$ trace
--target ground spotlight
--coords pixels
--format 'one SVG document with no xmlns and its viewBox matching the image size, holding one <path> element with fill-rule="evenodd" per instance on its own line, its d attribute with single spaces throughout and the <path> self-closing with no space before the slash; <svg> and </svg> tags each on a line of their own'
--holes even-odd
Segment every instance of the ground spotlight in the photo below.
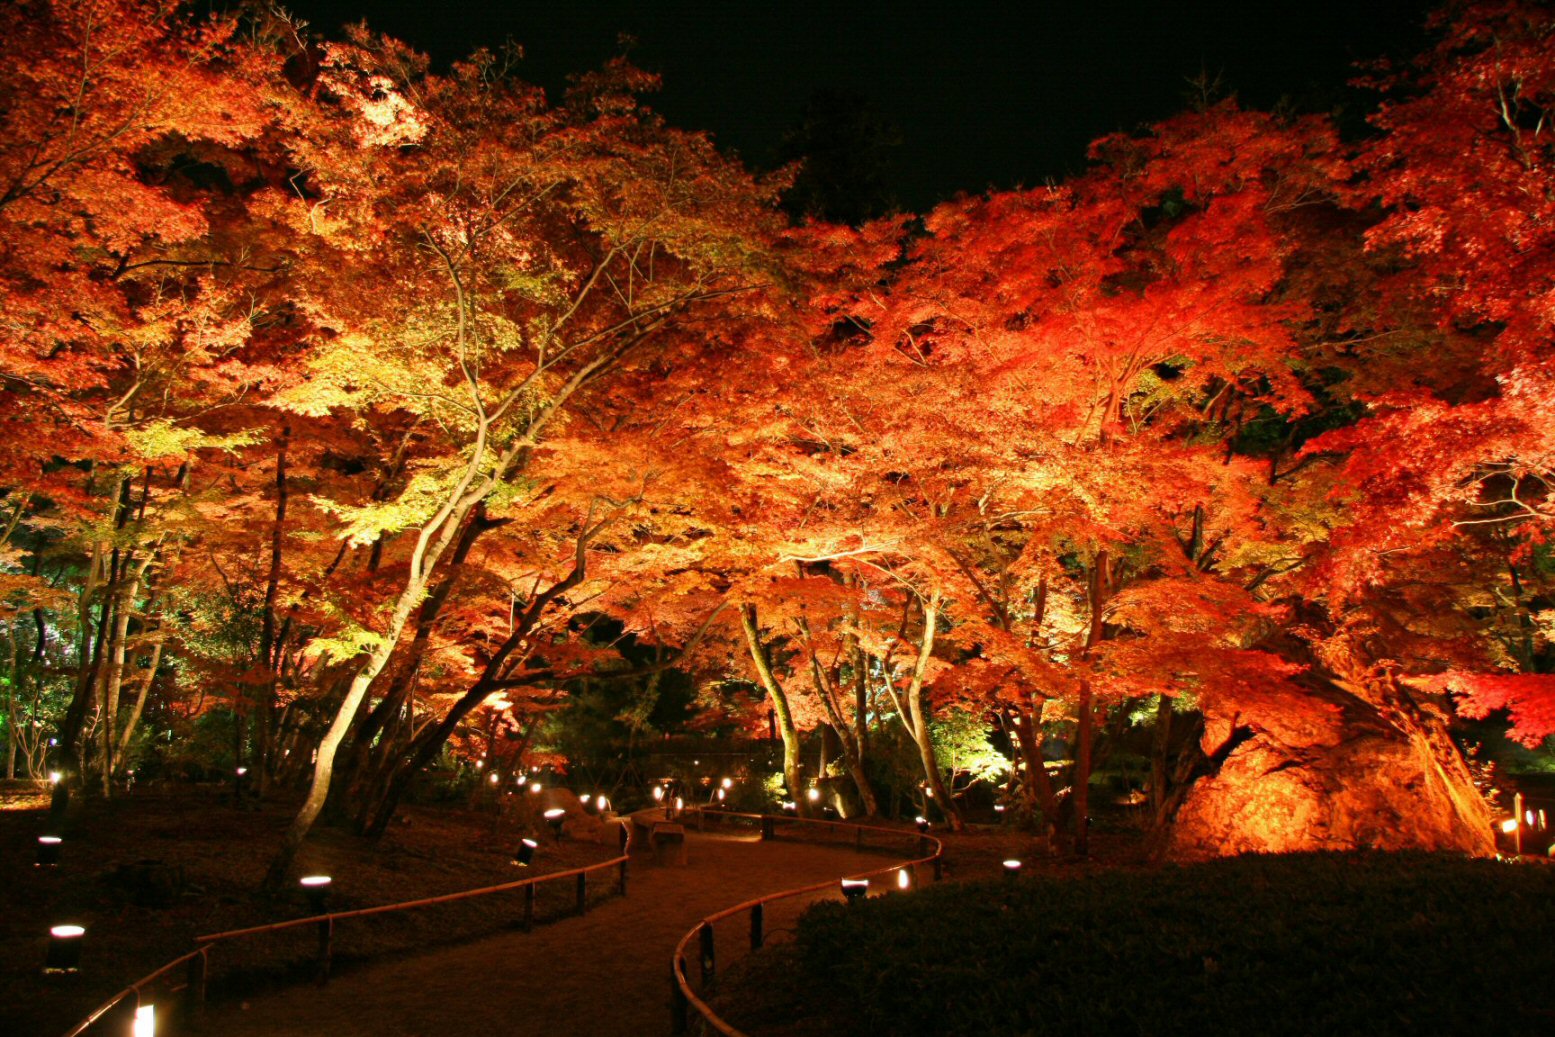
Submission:
<svg viewBox="0 0 1555 1037">
<path fill-rule="evenodd" d="M 524 838 L 513 855 L 513 861 L 515 865 L 528 867 L 534 858 L 538 843 L 532 839 Z"/>
<path fill-rule="evenodd" d="M 853 903 L 867 895 L 870 880 L 864 879 L 841 879 L 841 892 L 849 903 Z"/>
<path fill-rule="evenodd" d="M 50 930 L 50 937 L 44 965 L 44 972 L 59 974 L 78 972 L 81 950 L 81 945 L 85 930 L 81 925 L 54 925 Z"/>
</svg>

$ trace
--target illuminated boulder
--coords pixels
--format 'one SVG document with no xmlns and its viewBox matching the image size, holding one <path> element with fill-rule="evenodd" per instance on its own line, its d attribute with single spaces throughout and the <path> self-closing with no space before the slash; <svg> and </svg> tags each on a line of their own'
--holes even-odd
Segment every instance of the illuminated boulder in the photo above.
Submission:
<svg viewBox="0 0 1555 1037">
<path fill-rule="evenodd" d="M 1401 696 L 1374 704 L 1331 685 L 1321 691 L 1273 692 L 1255 701 L 1239 698 L 1235 711 L 1208 708 L 1200 746 L 1206 759 L 1202 774 L 1187 791 L 1165 836 L 1165 854 L 1173 859 L 1198 859 L 1252 852 L 1380 850 L 1422 849 L 1489 855 L 1495 852 L 1492 818 L 1442 720 Z"/>
</svg>

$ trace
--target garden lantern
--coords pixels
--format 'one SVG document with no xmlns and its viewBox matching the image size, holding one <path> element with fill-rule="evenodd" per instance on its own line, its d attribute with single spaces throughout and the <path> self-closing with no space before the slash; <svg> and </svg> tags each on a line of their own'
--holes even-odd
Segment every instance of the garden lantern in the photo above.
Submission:
<svg viewBox="0 0 1555 1037">
<path fill-rule="evenodd" d="M 1012 881 L 1018 878 L 1023 863 L 1017 859 L 1007 859 L 1002 862 L 1003 873 L 1006 879 Z"/>
<path fill-rule="evenodd" d="M 299 881 L 299 886 L 303 889 L 310 911 L 314 914 L 322 914 L 326 912 L 332 881 L 332 877 L 328 875 L 315 874 L 302 877 Z"/>
<path fill-rule="evenodd" d="M 842 893 L 849 903 L 854 903 L 867 895 L 869 884 L 869 879 L 842 879 L 840 884 Z"/>
<path fill-rule="evenodd" d="M 562 839 L 566 811 L 562 808 L 553 808 L 545 811 L 543 816 L 552 829 L 555 839 L 559 843 Z"/>
<path fill-rule="evenodd" d="M 513 861 L 515 865 L 526 867 L 531 864 L 538 846 L 537 842 L 528 838 L 523 838 L 518 849 L 514 852 Z"/>
<path fill-rule="evenodd" d="M 42 867 L 53 867 L 58 865 L 60 859 L 62 839 L 58 836 L 52 835 L 40 835 L 37 840 L 37 853 L 35 866 Z"/>
<path fill-rule="evenodd" d="M 136 1008 L 132 1025 L 132 1037 L 155 1037 L 155 1005 L 150 1003 L 140 1005 Z"/>
<path fill-rule="evenodd" d="M 62 974 L 78 972 L 81 950 L 81 944 L 85 930 L 83 926 L 67 924 L 53 926 L 50 930 L 50 938 L 43 969 L 45 973 Z"/>
</svg>

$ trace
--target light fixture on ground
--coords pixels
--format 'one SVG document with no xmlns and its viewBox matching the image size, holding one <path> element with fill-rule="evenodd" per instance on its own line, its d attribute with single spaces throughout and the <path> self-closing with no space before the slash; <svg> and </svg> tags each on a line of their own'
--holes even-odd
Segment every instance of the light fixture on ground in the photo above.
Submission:
<svg viewBox="0 0 1555 1037">
<path fill-rule="evenodd" d="M 52 835 L 40 835 L 37 840 L 37 853 L 35 866 L 42 867 L 52 867 L 58 865 L 60 860 L 62 839 L 58 836 Z"/>
<path fill-rule="evenodd" d="M 926 833 L 930 827 L 930 823 L 925 816 L 920 815 L 915 818 L 915 824 L 919 833 Z"/>
<path fill-rule="evenodd" d="M 652 790 L 652 798 L 657 802 L 663 800 L 665 793 L 664 787 L 661 785 L 656 785 Z"/>
<path fill-rule="evenodd" d="M 596 804 L 597 810 L 602 813 L 608 810 L 610 806 L 610 802 L 606 796 L 602 794 L 597 797 Z"/>
<path fill-rule="evenodd" d="M 552 829 L 555 839 L 558 843 L 562 840 L 563 828 L 565 821 L 565 808 L 553 808 L 545 811 L 543 816 Z"/>
<path fill-rule="evenodd" d="M 50 927 L 50 937 L 43 969 L 45 973 L 60 974 L 78 972 L 82 940 L 85 930 L 83 926 L 67 924 Z"/>
<path fill-rule="evenodd" d="M 853 903 L 867 895 L 869 884 L 869 879 L 842 879 L 840 884 L 842 893 L 849 903 Z"/>
<path fill-rule="evenodd" d="M 310 911 L 314 914 L 322 914 L 326 912 L 332 883 L 332 877 L 328 875 L 318 874 L 304 876 L 299 879 L 299 885 L 305 894 Z"/>
<path fill-rule="evenodd" d="M 533 794 L 537 794 L 542 791 L 542 785 L 540 782 L 536 781 L 529 784 L 529 792 Z"/>
<path fill-rule="evenodd" d="M 1020 871 L 1023 863 L 1017 859 L 1007 859 L 1002 862 L 1003 873 L 1006 879 L 1013 880 L 1019 877 Z"/>
<path fill-rule="evenodd" d="M 897 888 L 904 891 L 912 888 L 912 875 L 910 869 L 904 867 L 899 870 L 897 874 Z"/>
<path fill-rule="evenodd" d="M 513 856 L 514 865 L 528 867 L 533 860 L 538 844 L 534 839 L 523 838 Z"/>
<path fill-rule="evenodd" d="M 806 792 L 807 799 L 812 802 L 819 801 L 821 794 L 819 788 L 811 787 Z"/>
<path fill-rule="evenodd" d="M 731 789 L 733 785 L 733 779 L 728 777 L 724 777 L 721 782 L 721 787 L 726 790 Z"/>
<path fill-rule="evenodd" d="M 1500 827 L 1502 832 L 1508 834 L 1512 834 L 1516 832 L 1519 826 L 1519 821 L 1515 818 L 1507 818 L 1501 823 Z"/>
<path fill-rule="evenodd" d="M 156 1028 L 155 1023 L 155 1006 L 151 1004 L 142 1004 L 137 1007 L 133 1019 L 131 1037 L 155 1037 Z"/>
</svg>

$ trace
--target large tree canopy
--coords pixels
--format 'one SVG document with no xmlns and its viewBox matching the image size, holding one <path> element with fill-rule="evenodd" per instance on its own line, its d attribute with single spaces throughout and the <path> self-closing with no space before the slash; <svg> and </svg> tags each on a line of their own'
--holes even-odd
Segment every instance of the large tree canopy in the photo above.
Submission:
<svg viewBox="0 0 1555 1037">
<path fill-rule="evenodd" d="M 1377 71 L 1371 133 L 1347 142 L 1326 117 L 1249 112 L 1228 101 L 1093 144 L 1089 171 L 1060 185 L 955 199 L 920 217 L 790 227 L 778 202 L 791 177 L 757 179 L 701 135 L 669 128 L 641 101 L 654 79 L 618 60 L 553 99 L 523 80 L 517 52 L 480 52 L 446 70 L 365 27 L 332 41 L 258 8 L 215 17 L 139 0 L 27 0 L 0 14 L 7 45 L 30 56 L 0 71 L 0 581 L 11 770 L 43 769 L 50 730 L 70 771 L 108 791 L 148 736 L 230 716 L 228 765 L 306 797 L 273 876 L 330 801 L 363 832 L 381 832 L 414 778 L 446 751 L 471 753 L 499 727 L 531 752 L 547 719 L 587 681 L 634 687 L 639 728 L 669 668 L 694 676 L 704 717 L 779 731 L 789 796 L 825 780 L 874 813 L 882 745 L 898 746 L 929 800 L 954 823 L 967 738 L 996 728 L 1015 761 L 1009 785 L 1034 813 L 1082 819 L 1092 759 L 1131 720 L 1154 724 L 1157 816 L 1250 737 L 1291 744 L 1345 721 L 1355 701 L 1420 735 L 1450 783 L 1463 772 L 1441 720 L 1504 711 L 1530 745 L 1555 732 L 1549 495 L 1555 428 L 1555 21 L 1537 4 L 1480 4 L 1440 15 L 1435 46 L 1410 67 Z M 799 753 L 807 730 L 823 733 L 821 766 L 808 774 Z M 1071 771 L 1049 775 L 1054 738 L 1073 747 Z"/>
</svg>

